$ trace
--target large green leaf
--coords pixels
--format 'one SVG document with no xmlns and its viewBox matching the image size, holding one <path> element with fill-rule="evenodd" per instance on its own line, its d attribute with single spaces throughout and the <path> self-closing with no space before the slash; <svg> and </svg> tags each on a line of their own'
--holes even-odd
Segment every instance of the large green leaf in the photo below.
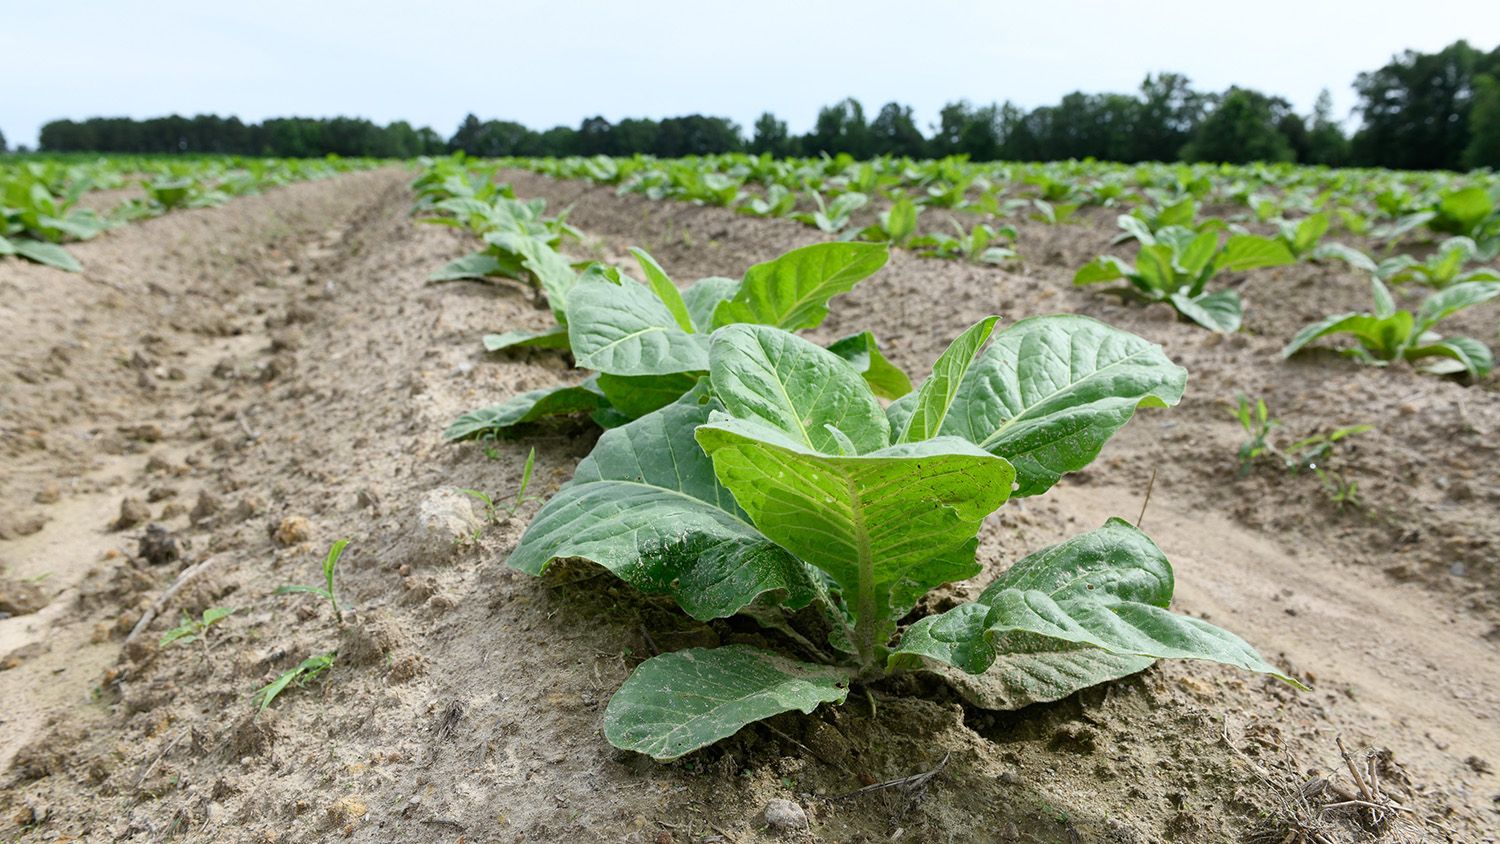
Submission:
<svg viewBox="0 0 1500 844">
<path fill-rule="evenodd" d="M 908 442 L 924 440 L 937 435 L 940 431 L 960 386 L 981 349 L 992 333 L 998 317 L 990 316 L 973 325 L 951 343 L 934 364 L 931 375 L 925 380 L 916 395 L 904 408 L 901 427 L 895 429 L 895 442 Z"/>
<path fill-rule="evenodd" d="M 508 435 L 516 426 L 537 421 L 545 417 L 591 412 L 597 410 L 606 404 L 604 397 L 591 382 L 578 385 L 537 389 L 518 394 L 503 402 L 466 413 L 450 424 L 443 434 L 444 438 L 451 441 Z"/>
<path fill-rule="evenodd" d="M 872 391 L 879 397 L 894 400 L 910 393 L 912 389 L 911 382 L 904 372 L 893 364 L 883 355 L 873 334 L 866 331 L 837 340 L 828 346 L 828 350 L 848 362 L 861 374 Z"/>
<path fill-rule="evenodd" d="M 599 564 L 643 592 L 671 595 L 689 615 L 701 620 L 730 616 L 767 593 L 794 609 L 807 605 L 820 593 L 807 566 L 759 532 L 716 479 L 711 461 L 693 441 L 693 431 L 720 405 L 709 397 L 706 384 L 701 384 L 676 403 L 602 435 L 590 455 L 579 464 L 573 479 L 541 508 L 507 562 L 512 568 L 538 575 L 554 560 L 577 557 Z"/>
<path fill-rule="evenodd" d="M 1388 316 L 1380 317 L 1363 313 L 1355 313 L 1335 315 L 1309 325 L 1300 330 L 1282 351 L 1283 358 L 1289 358 L 1315 339 L 1334 334 L 1347 333 L 1354 334 L 1364 349 L 1377 359 L 1392 360 L 1412 335 L 1414 320 L 1410 311 L 1398 310 Z"/>
<path fill-rule="evenodd" d="M 579 279 L 579 275 L 564 257 L 551 247 L 541 238 L 511 231 L 493 231 L 485 235 L 486 241 L 519 256 L 524 267 L 536 277 L 538 283 L 559 323 L 564 322 L 570 294 Z"/>
<path fill-rule="evenodd" d="M 60 245 L 22 238 L 18 238 L 10 241 L 15 254 L 37 263 L 70 272 L 81 272 L 83 268 L 77 260 Z"/>
<path fill-rule="evenodd" d="M 854 645 L 863 658 L 873 657 L 916 598 L 938 585 L 971 576 L 979 570 L 973 559 L 973 540 L 984 518 L 1008 499 L 1014 473 L 1009 464 L 959 439 L 947 437 L 893 446 L 858 456 L 835 456 L 818 452 L 763 423 L 719 415 L 696 431 L 698 441 L 712 458 L 715 472 L 763 534 L 829 575 L 840 588 L 856 624 Z"/>
<path fill-rule="evenodd" d="M 997 656 L 990 669 L 981 674 L 971 674 L 943 663 L 932 661 L 924 668 L 939 676 L 971 705 L 992 710 L 1016 710 L 1032 704 L 1056 701 L 1083 689 L 1140 672 L 1156 662 L 1155 658 L 1116 654 L 1098 648 L 1041 637 L 1024 640 L 1017 635 L 1009 639 L 1010 651 Z M 968 604 L 961 606 L 978 607 L 983 605 Z"/>
<path fill-rule="evenodd" d="M 657 375 L 708 370 L 707 337 L 683 331 L 666 305 L 647 287 L 629 280 L 618 284 L 599 278 L 584 278 L 572 290 L 567 316 L 570 344 L 579 367 L 622 375 Z"/>
<path fill-rule="evenodd" d="M 881 449 L 889 443 L 889 428 L 884 411 L 858 373 L 837 355 L 784 331 L 757 325 L 731 325 L 714 333 L 711 344 L 711 376 L 715 394 L 735 417 L 761 420 L 797 442 L 826 453 L 840 453 L 840 442 L 830 428 L 839 430 L 860 453 Z"/>
<path fill-rule="evenodd" d="M 492 277 L 519 278 L 523 268 L 520 260 L 512 255 L 482 251 L 473 253 L 456 260 L 433 272 L 428 277 L 428 281 L 448 281 L 464 279 L 484 280 Z"/>
<path fill-rule="evenodd" d="M 791 251 L 775 259 L 749 268 L 733 298 L 718 305 L 714 314 L 715 327 L 741 322 L 769 325 L 792 331 L 815 327 L 827 316 L 827 302 L 881 269 L 889 258 L 888 248 L 882 244 L 838 242 L 814 244 Z"/>
<path fill-rule="evenodd" d="M 1170 406 L 1179 402 L 1186 384 L 1186 371 L 1169 360 L 1159 346 L 1095 320 L 1077 314 L 1026 318 L 994 334 L 989 346 L 967 372 L 937 433 L 962 437 L 1015 465 L 1018 497 L 1037 495 L 1049 489 L 1063 474 L 1083 468 L 1095 458 L 1107 440 L 1132 417 L 1137 407 Z"/>
<path fill-rule="evenodd" d="M 714 312 L 720 303 L 731 299 L 736 295 L 740 284 L 738 280 L 721 277 L 708 277 L 700 279 L 681 292 L 693 324 L 698 333 L 708 334 L 714 330 Z"/>
<path fill-rule="evenodd" d="M 1469 233 L 1494 210 L 1494 204 L 1485 188 L 1476 186 L 1446 194 L 1439 202 L 1438 209 L 1447 222 L 1452 221 L 1445 228 L 1461 233 Z"/>
<path fill-rule="evenodd" d="M 1240 327 L 1242 319 L 1242 306 L 1240 298 L 1236 291 L 1222 290 L 1211 293 L 1203 293 L 1193 296 L 1180 292 L 1172 294 L 1169 299 L 1173 307 L 1189 319 L 1201 326 L 1220 333 L 1233 333 Z"/>
<path fill-rule="evenodd" d="M 597 377 L 597 384 L 608 400 L 612 408 L 631 419 L 639 418 L 675 402 L 691 389 L 704 373 L 693 372 L 661 375 L 629 376 L 601 373 Z"/>
<path fill-rule="evenodd" d="M 676 285 L 651 255 L 644 250 L 633 246 L 630 251 L 637 261 L 646 277 L 649 286 L 673 316 L 680 328 L 687 333 L 694 333 L 695 329 L 687 305 Z"/>
<path fill-rule="evenodd" d="M 732 735 L 748 724 L 794 709 L 809 714 L 822 703 L 841 703 L 846 699 L 849 673 L 836 668 L 794 661 L 747 645 L 730 645 L 714 649 L 696 648 L 659 655 L 642 663 L 611 699 L 605 711 L 604 732 L 614 746 L 640 752 L 661 760 L 673 759 Z"/>
<path fill-rule="evenodd" d="M 908 654 L 938 660 L 977 675 L 989 669 L 1001 655 L 1016 652 L 1035 660 L 1049 648 L 1042 639 L 1090 647 L 1125 656 L 1209 660 L 1275 676 L 1296 685 L 1296 681 L 1263 660 L 1253 648 L 1232 633 L 1198 619 L 1169 612 L 1174 585 L 1172 568 L 1159 548 L 1143 533 L 1121 519 L 1110 519 L 1103 527 L 1025 557 L 984 590 L 975 603 L 922 619 L 906 632 L 892 659 L 899 664 Z M 1080 689 L 1100 681 L 1086 675 L 1079 677 Z"/>
<path fill-rule="evenodd" d="M 1120 259 L 1113 256 L 1100 256 L 1077 271 L 1073 280 L 1074 285 L 1086 285 L 1116 280 L 1124 278 L 1131 273 L 1131 268 Z M 1142 244 L 1154 243 L 1143 239 Z"/>
<path fill-rule="evenodd" d="M 1444 319 L 1461 310 L 1500 296 L 1500 283 L 1490 282 L 1466 282 L 1453 285 L 1432 294 L 1423 302 L 1416 316 L 1414 333 L 1421 335 Z"/>
<path fill-rule="evenodd" d="M 1239 272 L 1253 269 L 1284 265 L 1294 263 L 1295 259 L 1288 247 L 1281 241 L 1254 235 L 1236 235 L 1229 239 L 1215 261 L 1215 269 Z"/>
<path fill-rule="evenodd" d="M 1476 380 L 1483 378 L 1493 369 L 1493 357 L 1489 348 L 1482 342 L 1468 337 L 1452 337 L 1438 340 L 1406 350 L 1405 357 L 1409 360 L 1421 362 L 1421 367 L 1427 371 L 1439 374 L 1453 374 L 1464 372 Z"/>
<path fill-rule="evenodd" d="M 513 348 L 530 348 L 567 349 L 569 345 L 568 331 L 565 327 L 558 326 L 548 330 L 537 332 L 521 330 L 513 330 L 495 334 L 485 334 L 482 339 L 484 347 L 487 351 L 500 351 Z"/>
</svg>

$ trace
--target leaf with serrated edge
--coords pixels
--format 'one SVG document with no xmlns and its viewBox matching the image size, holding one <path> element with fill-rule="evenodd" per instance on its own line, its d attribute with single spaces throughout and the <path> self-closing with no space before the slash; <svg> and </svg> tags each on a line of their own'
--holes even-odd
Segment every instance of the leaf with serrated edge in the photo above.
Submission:
<svg viewBox="0 0 1500 844">
<path fill-rule="evenodd" d="M 729 616 L 767 592 L 784 596 L 788 608 L 804 607 L 818 594 L 807 566 L 760 533 L 736 504 L 732 495 L 716 481 L 710 460 L 694 442 L 691 434 L 719 404 L 709 398 L 707 385 L 701 383 L 676 403 L 603 434 L 590 455 L 578 465 L 574 478 L 541 508 L 507 562 L 512 568 L 539 575 L 556 559 L 578 557 L 602 566 L 645 593 L 670 595 L 692 616 L 700 620 Z"/>
<path fill-rule="evenodd" d="M 1185 387 L 1187 372 L 1169 360 L 1159 346 L 1090 318 L 1074 315 L 1026 318 L 994 334 L 988 347 L 968 370 L 938 433 L 962 437 L 1013 463 L 1017 474 L 1016 497 L 1036 495 L 1048 490 L 1063 474 L 1085 467 L 1096 457 L 1105 442 L 1132 417 L 1137 407 L 1177 405 Z"/>
<path fill-rule="evenodd" d="M 850 675 L 841 669 L 795 661 L 746 645 L 730 645 L 718 648 L 696 648 L 659 655 L 642 663 L 608 702 L 604 718 L 604 733 L 613 746 L 646 754 L 660 760 L 674 759 L 732 735 L 747 725 L 793 709 L 809 714 L 822 703 L 842 703 L 846 697 Z"/>
</svg>

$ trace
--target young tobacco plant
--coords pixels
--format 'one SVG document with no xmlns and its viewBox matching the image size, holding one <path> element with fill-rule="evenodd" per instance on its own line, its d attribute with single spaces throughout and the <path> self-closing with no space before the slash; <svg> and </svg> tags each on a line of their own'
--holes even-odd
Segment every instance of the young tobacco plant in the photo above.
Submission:
<svg viewBox="0 0 1500 844">
<path fill-rule="evenodd" d="M 676 758 L 778 713 L 844 702 L 851 686 L 917 668 L 974 675 L 985 682 L 964 692 L 984 706 L 1018 708 L 1142 670 L 1158 658 L 1210 659 L 1288 679 L 1232 633 L 1168 610 L 1173 584 L 1170 564 L 1146 535 L 1121 519 L 1020 560 L 971 602 L 899 630 L 900 623 L 928 590 L 978 574 L 977 537 L 985 517 L 1011 497 L 1039 496 L 1064 474 L 1085 467 L 1138 407 L 1177 404 L 1187 375 L 1152 344 L 1085 317 L 1067 315 L 1026 319 L 991 337 L 997 318 L 986 318 L 955 339 L 918 390 L 883 409 L 865 379 L 845 359 L 781 329 L 748 323 L 719 328 L 708 343 L 707 376 L 675 402 L 603 435 L 566 486 L 540 510 L 508 561 L 513 568 L 539 575 L 554 561 L 579 557 L 601 565 L 643 592 L 669 595 L 689 616 L 702 621 L 741 613 L 787 635 L 799 656 L 744 644 L 663 653 L 640 664 L 607 705 L 603 729 L 611 744 L 662 759 Z"/>
<path fill-rule="evenodd" d="M 1119 293 L 1146 301 L 1168 303 L 1182 316 L 1210 330 L 1232 334 L 1242 322 L 1242 304 L 1238 293 L 1228 290 L 1208 292 L 1206 286 L 1221 271 L 1241 271 L 1293 263 L 1295 259 L 1285 245 L 1275 240 L 1248 234 L 1232 235 L 1221 247 L 1218 232 L 1211 230 L 1199 232 L 1180 226 L 1168 226 L 1152 234 L 1142 226 L 1132 232 L 1141 245 L 1133 267 L 1115 256 L 1101 256 L 1080 269 L 1075 276 L 1073 284 L 1082 286 L 1123 279 L 1130 284 Z"/>
<path fill-rule="evenodd" d="M 1289 358 L 1317 339 L 1335 334 L 1351 334 L 1359 345 L 1344 349 L 1342 353 L 1362 362 L 1380 366 L 1399 360 L 1410 362 L 1424 371 L 1439 374 L 1465 373 L 1475 380 L 1485 377 L 1494 366 L 1491 351 L 1482 341 L 1467 337 L 1442 337 L 1433 330 L 1439 322 L 1460 311 L 1500 296 L 1500 282 L 1467 282 L 1454 284 L 1429 295 L 1416 312 L 1397 308 L 1389 291 L 1379 278 L 1371 277 L 1371 288 L 1375 306 L 1374 312 L 1338 314 L 1304 327 L 1283 350 L 1283 358 Z"/>
<path fill-rule="evenodd" d="M 567 342 L 579 367 L 597 372 L 582 383 L 521 393 L 504 402 L 467 413 L 450 425 L 443 435 L 450 440 L 507 436 L 519 426 L 550 416 L 586 413 L 602 427 L 613 427 L 645 415 L 677 400 L 708 370 L 710 338 L 715 330 L 734 324 L 763 324 L 794 331 L 818 326 L 828 314 L 828 302 L 881 269 L 890 258 L 884 244 L 836 242 L 809 245 L 749 268 L 740 280 L 709 276 L 681 290 L 645 250 L 632 249 L 647 282 L 639 284 L 612 267 L 596 266 L 582 274 L 569 292 L 565 319 Z M 839 340 L 830 349 L 858 363 L 874 388 L 885 398 L 897 398 L 911 389 L 904 376 L 882 356 L 872 337 L 867 332 Z"/>
<path fill-rule="evenodd" d="M 799 212 L 791 215 L 792 219 L 807 225 L 811 225 L 826 233 L 838 233 L 849 225 L 851 213 L 864 207 L 869 200 L 866 194 L 855 191 L 842 193 L 826 204 L 820 192 L 810 189 L 809 193 L 817 209 L 813 212 Z"/>
<path fill-rule="evenodd" d="M 1015 243 L 1017 232 L 1013 226 L 1006 225 L 998 229 L 982 222 L 967 232 L 956 222 L 950 221 L 957 234 L 947 235 L 939 232 L 923 235 L 912 240 L 909 245 L 917 254 L 926 257 L 966 260 L 975 263 L 1001 264 L 1017 258 L 1017 252 L 1008 246 L 994 245 L 1003 239 Z"/>
</svg>

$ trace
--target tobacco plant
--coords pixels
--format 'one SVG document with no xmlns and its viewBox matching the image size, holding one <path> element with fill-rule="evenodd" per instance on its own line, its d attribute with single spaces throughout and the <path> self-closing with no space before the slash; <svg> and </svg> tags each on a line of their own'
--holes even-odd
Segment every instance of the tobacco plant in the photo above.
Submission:
<svg viewBox="0 0 1500 844">
<path fill-rule="evenodd" d="M 749 268 L 740 280 L 709 276 L 681 290 L 645 250 L 631 249 L 647 281 L 644 285 L 600 264 L 582 274 L 568 291 L 566 311 L 560 319 L 578 367 L 597 373 L 576 384 L 525 392 L 500 403 L 464 414 L 444 431 L 448 440 L 507 436 L 520 426 L 551 416 L 585 414 L 602 427 L 614 427 L 670 404 L 690 389 L 708 368 L 710 335 L 724 326 L 749 323 L 794 330 L 817 327 L 827 315 L 827 302 L 884 267 L 890 253 L 885 245 L 841 242 L 809 245 Z M 868 332 L 838 341 L 831 348 L 858 364 L 882 396 L 895 399 L 911 388 L 904 377 L 882 355 Z"/>
<path fill-rule="evenodd" d="M 1426 372 L 1438 374 L 1465 373 L 1474 380 L 1485 377 L 1494 366 L 1491 351 L 1482 341 L 1468 337 L 1442 337 L 1433 330 L 1439 322 L 1460 311 L 1500 296 L 1500 282 L 1465 282 L 1452 285 L 1427 296 L 1416 313 L 1397 308 L 1389 291 L 1379 278 L 1371 277 L 1371 290 L 1375 305 L 1374 312 L 1338 314 L 1304 327 L 1283 350 L 1283 358 L 1289 358 L 1317 339 L 1338 334 L 1350 334 L 1359 344 L 1343 349 L 1342 353 L 1364 363 L 1381 366 L 1404 359 Z"/>
<path fill-rule="evenodd" d="M 677 401 L 603 435 L 570 481 L 539 511 L 508 561 L 513 568 L 539 575 L 557 560 L 579 558 L 599 564 L 643 592 L 668 595 L 700 622 L 743 613 L 781 636 L 785 649 L 740 644 L 663 653 L 641 663 L 605 708 L 604 735 L 616 746 L 668 760 L 703 747 L 778 713 L 843 702 L 852 687 L 918 668 L 969 675 L 979 684 L 958 687 L 982 706 L 1017 708 L 1140 671 L 1159 658 L 1206 659 L 1288 679 L 1236 636 L 1201 620 L 1171 613 L 1172 566 L 1145 534 L 1121 519 L 1023 558 L 982 591 L 979 599 L 901 628 L 901 622 L 931 589 L 980 574 L 976 539 L 986 517 L 1009 498 L 1043 494 L 1066 473 L 1084 468 L 1138 407 L 1175 405 L 1187 375 L 1151 343 L 1085 317 L 1069 315 L 1026 319 L 991 337 L 997 318 L 983 319 L 952 342 L 919 389 L 884 409 L 866 381 L 844 358 L 767 324 L 720 327 L 707 343 L 706 375 Z"/>
<path fill-rule="evenodd" d="M 1114 256 L 1101 256 L 1079 270 L 1074 279 L 1074 285 L 1088 285 L 1123 279 L 1130 284 L 1118 292 L 1144 301 L 1168 303 L 1182 316 L 1210 330 L 1227 333 L 1235 332 L 1241 324 L 1243 308 L 1239 294 L 1231 290 L 1207 291 L 1206 286 L 1221 271 L 1235 272 L 1294 263 L 1295 258 L 1285 245 L 1275 240 L 1248 234 L 1232 235 L 1221 246 L 1218 232 L 1212 230 L 1199 232 L 1180 226 L 1168 226 L 1153 234 L 1142 226 L 1133 232 L 1141 245 L 1133 266 Z"/>
</svg>

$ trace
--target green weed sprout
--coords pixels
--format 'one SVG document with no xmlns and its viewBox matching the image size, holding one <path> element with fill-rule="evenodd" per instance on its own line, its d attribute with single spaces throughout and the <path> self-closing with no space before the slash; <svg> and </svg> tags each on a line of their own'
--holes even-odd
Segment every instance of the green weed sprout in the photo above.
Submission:
<svg viewBox="0 0 1500 844">
<path fill-rule="evenodd" d="M 340 625 L 343 623 L 343 617 L 335 592 L 335 570 L 338 562 L 350 540 L 340 539 L 335 542 L 328 552 L 323 563 L 325 586 L 307 585 L 287 585 L 277 588 L 273 594 L 279 595 L 299 593 L 313 594 L 324 598 L 329 602 Z"/>
</svg>

